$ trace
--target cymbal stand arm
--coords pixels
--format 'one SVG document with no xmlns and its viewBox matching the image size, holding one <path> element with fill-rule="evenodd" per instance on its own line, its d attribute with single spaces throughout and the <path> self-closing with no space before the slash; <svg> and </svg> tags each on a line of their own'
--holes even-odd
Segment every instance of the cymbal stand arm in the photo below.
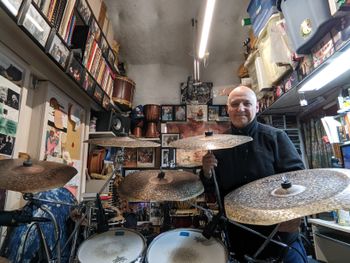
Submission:
<svg viewBox="0 0 350 263">
<path fill-rule="evenodd" d="M 47 262 L 53 262 L 49 259 L 51 259 L 51 254 L 47 245 L 47 243 L 45 239 L 45 237 L 39 224 L 38 223 L 34 223 L 34 224 L 37 229 L 39 237 L 40 243 L 44 249 L 45 253 L 45 255 Z"/>
<path fill-rule="evenodd" d="M 224 210 L 222 202 L 219 188 L 216 175 L 215 170 L 214 168 L 211 168 L 211 174 L 213 178 L 215 190 L 215 194 L 216 194 L 217 201 L 219 208 L 219 212 L 222 212 L 224 216 Z M 213 151 L 209 150 L 210 153 L 213 153 L 211 152 Z"/>
<path fill-rule="evenodd" d="M 273 237 L 277 232 L 280 224 L 277 224 L 276 226 L 271 233 L 265 240 L 263 244 L 258 248 L 257 252 L 253 255 L 253 259 L 256 259 L 261 252 L 262 252 L 264 248 L 265 249 L 268 244 L 272 239 Z"/>
<path fill-rule="evenodd" d="M 52 222 L 53 222 L 55 231 L 54 230 L 55 235 L 56 245 L 55 243 L 57 253 L 56 258 L 57 256 L 57 261 L 55 262 L 60 263 L 61 261 L 60 238 L 60 229 L 58 225 L 55 217 L 51 211 L 44 205 L 41 205 L 39 208 L 48 214 L 51 218 Z"/>
</svg>

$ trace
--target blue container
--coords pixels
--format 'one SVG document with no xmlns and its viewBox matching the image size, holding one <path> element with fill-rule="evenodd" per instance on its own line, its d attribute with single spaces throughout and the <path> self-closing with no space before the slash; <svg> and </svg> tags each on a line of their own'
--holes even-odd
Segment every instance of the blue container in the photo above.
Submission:
<svg viewBox="0 0 350 263">
<path fill-rule="evenodd" d="M 282 11 L 286 21 L 288 34 L 295 50 L 299 54 L 309 54 L 312 48 L 330 29 L 333 26 L 334 22 L 330 13 L 328 1 L 324 0 L 279 0 L 278 6 Z"/>
<path fill-rule="evenodd" d="M 277 0 L 251 0 L 251 1 L 247 9 L 248 14 L 249 13 L 252 25 L 253 31 L 256 36 L 260 35 L 259 34 L 265 26 L 267 22 L 269 19 L 273 14 L 278 12 L 277 5 Z"/>
</svg>

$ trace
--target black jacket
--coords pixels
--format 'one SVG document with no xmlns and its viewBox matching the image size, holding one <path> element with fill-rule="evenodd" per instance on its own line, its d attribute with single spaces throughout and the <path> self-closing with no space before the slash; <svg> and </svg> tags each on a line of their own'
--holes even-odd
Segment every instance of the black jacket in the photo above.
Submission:
<svg viewBox="0 0 350 263">
<path fill-rule="evenodd" d="M 289 138 L 285 132 L 281 130 L 258 122 L 255 118 L 248 126 L 242 129 L 237 129 L 232 126 L 226 133 L 237 135 L 246 135 L 252 137 L 253 141 L 228 149 L 218 150 L 213 152 L 218 161 L 218 165 L 215 170 L 222 198 L 237 188 L 248 183 L 261 178 L 279 173 L 304 169 L 304 165 L 300 156 Z M 240 258 L 245 254 L 253 255 L 264 240 L 242 229 L 229 224 L 229 230 L 233 251 L 239 254 Z M 248 226 L 264 234 L 268 235 L 275 226 L 264 227 L 266 226 Z M 212 180 L 206 180 L 201 173 L 202 180 L 207 191 L 212 192 L 214 191 Z M 280 249 L 273 247 L 270 252 L 264 253 L 266 257 L 278 255 L 275 251 Z M 286 235 L 282 234 L 285 242 L 296 237 L 298 235 L 288 234 Z"/>
</svg>

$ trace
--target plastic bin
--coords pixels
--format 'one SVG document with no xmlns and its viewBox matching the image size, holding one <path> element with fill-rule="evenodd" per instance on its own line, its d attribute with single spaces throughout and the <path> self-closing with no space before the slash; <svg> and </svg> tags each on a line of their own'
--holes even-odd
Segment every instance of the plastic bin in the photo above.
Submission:
<svg viewBox="0 0 350 263">
<path fill-rule="evenodd" d="M 247 9 L 247 11 L 249 14 L 251 20 L 253 31 L 256 36 L 259 36 L 260 33 L 264 27 L 271 16 L 273 14 L 278 12 L 277 7 L 277 0 L 251 0 L 249 5 Z"/>
<path fill-rule="evenodd" d="M 328 1 L 322 0 L 278 0 L 278 6 L 282 11 L 287 23 L 287 30 L 295 50 L 299 54 L 309 54 L 311 49 L 327 32 L 332 26 L 331 16 Z"/>
</svg>

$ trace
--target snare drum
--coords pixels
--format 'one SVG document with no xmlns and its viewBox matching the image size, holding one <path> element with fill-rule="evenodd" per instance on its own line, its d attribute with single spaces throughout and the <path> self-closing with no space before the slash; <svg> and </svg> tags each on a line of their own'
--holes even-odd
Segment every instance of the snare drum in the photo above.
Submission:
<svg viewBox="0 0 350 263">
<path fill-rule="evenodd" d="M 153 240 L 149 246 L 147 251 L 146 260 L 147 263 L 179 263 L 177 262 L 186 263 L 228 263 L 228 251 L 222 242 L 214 238 L 206 239 L 200 230 L 192 229 L 175 229 L 170 231 L 162 233 Z"/>
<path fill-rule="evenodd" d="M 84 263 L 94 263 L 117 262 L 129 263 L 136 262 L 139 260 L 142 260 L 146 246 L 146 242 L 144 237 L 136 231 L 131 229 L 121 228 L 118 228 L 99 234 L 94 235 L 88 239 L 83 242 L 79 248 L 78 252 L 78 256 L 79 262 Z"/>
</svg>

